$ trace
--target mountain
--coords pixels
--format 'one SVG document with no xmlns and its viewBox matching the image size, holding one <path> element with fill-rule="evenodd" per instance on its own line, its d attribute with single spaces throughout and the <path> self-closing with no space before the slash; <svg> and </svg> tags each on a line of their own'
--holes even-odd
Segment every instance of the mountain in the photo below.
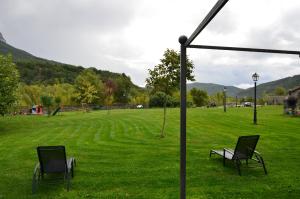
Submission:
<svg viewBox="0 0 300 199">
<path fill-rule="evenodd" d="M 223 92 L 224 86 L 224 85 L 215 84 L 211 83 L 202 83 L 194 82 L 196 83 L 191 83 L 187 84 L 187 90 L 192 90 L 190 89 L 195 88 L 199 89 L 204 90 L 210 95 L 214 94 L 218 92 Z M 226 92 L 228 96 L 234 97 L 240 92 L 244 90 L 233 86 L 226 86 L 227 90 Z"/>
<path fill-rule="evenodd" d="M 262 97 L 264 93 L 270 93 L 274 92 L 275 88 L 280 86 L 281 87 L 285 88 L 287 90 L 291 89 L 297 86 L 300 86 L 300 75 L 294 75 L 296 76 L 288 77 L 274 81 L 269 82 L 257 85 L 257 95 L 258 97 Z M 253 87 L 241 91 L 238 93 L 238 97 L 252 97 L 254 92 L 254 88 Z"/>
<path fill-rule="evenodd" d="M 59 82 L 64 83 L 68 83 L 72 84 L 79 73 L 83 71 L 85 68 L 78 66 L 71 65 L 58 62 L 37 57 L 23 50 L 14 47 L 8 44 L 5 40 L 2 34 L 0 32 L 0 53 L 5 55 L 10 54 L 13 56 L 13 60 L 17 66 L 20 73 L 20 77 L 21 81 L 27 84 L 36 84 L 40 83 L 45 84 L 53 84 Z M 139 88 L 131 82 L 130 78 L 123 73 L 115 73 L 108 71 L 92 68 L 92 70 L 101 76 L 102 80 L 104 81 L 109 78 L 114 79 L 120 78 L 123 79 L 127 79 L 130 83 L 132 87 Z"/>
</svg>

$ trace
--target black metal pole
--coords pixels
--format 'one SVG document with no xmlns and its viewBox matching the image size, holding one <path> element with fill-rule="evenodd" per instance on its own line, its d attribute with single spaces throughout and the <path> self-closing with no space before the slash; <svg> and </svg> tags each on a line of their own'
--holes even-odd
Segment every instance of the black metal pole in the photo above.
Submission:
<svg viewBox="0 0 300 199">
<path fill-rule="evenodd" d="M 224 112 L 226 112 L 226 91 L 223 91 L 223 100 Z"/>
<path fill-rule="evenodd" d="M 180 59 L 180 199 L 186 199 L 186 48 L 185 44 L 187 40 L 187 36 L 180 36 L 179 39 L 179 43 L 181 44 Z"/>
<path fill-rule="evenodd" d="M 214 6 L 206 16 L 196 29 L 188 39 L 185 44 L 186 46 L 190 45 L 195 38 L 201 33 L 201 31 L 205 29 L 205 28 L 210 22 L 218 13 L 225 5 L 228 1 L 229 0 L 218 0 Z"/>
<path fill-rule="evenodd" d="M 284 54 L 288 54 L 299 55 L 300 57 L 300 51 L 282 50 L 269 49 L 251 48 L 237 47 L 219 46 L 200 45 L 189 45 L 186 47 L 190 48 L 203 49 L 220 50 L 237 51 L 251 52 L 266 53 L 273 53 Z"/>
<path fill-rule="evenodd" d="M 238 97 L 236 95 L 236 107 L 238 107 Z"/>
<path fill-rule="evenodd" d="M 254 83 L 254 121 L 253 121 L 256 126 L 257 123 L 257 117 L 256 102 L 256 80 Z"/>
</svg>

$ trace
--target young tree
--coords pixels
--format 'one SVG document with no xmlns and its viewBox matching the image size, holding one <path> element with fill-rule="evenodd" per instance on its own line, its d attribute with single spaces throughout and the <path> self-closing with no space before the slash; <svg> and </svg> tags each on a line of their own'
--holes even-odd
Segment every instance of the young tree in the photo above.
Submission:
<svg viewBox="0 0 300 199">
<path fill-rule="evenodd" d="M 164 134 L 166 119 L 166 111 L 167 99 L 167 95 L 171 96 L 175 89 L 179 89 L 180 77 L 180 54 L 175 51 L 176 50 L 168 49 L 164 52 L 163 57 L 160 61 L 161 63 L 155 66 L 153 70 L 149 69 L 149 76 L 146 80 L 147 86 L 151 88 L 153 93 L 160 91 L 164 93 L 164 105 L 163 122 L 161 132 L 161 137 L 165 137 L 165 132 Z M 194 81 L 194 77 L 192 74 L 194 66 L 192 62 L 187 57 L 187 73 L 186 75 L 188 80 Z"/>
<path fill-rule="evenodd" d="M 12 60 L 12 56 L 8 56 L 0 55 L 0 115 L 4 116 L 15 103 L 17 100 L 16 90 L 17 90 L 19 82 L 19 73 L 15 65 Z"/>
<path fill-rule="evenodd" d="M 191 89 L 190 93 L 193 99 L 194 104 L 198 107 L 200 107 L 206 105 L 208 101 L 208 96 L 207 92 L 196 88 L 192 88 L 194 89 Z"/>
<path fill-rule="evenodd" d="M 97 103 L 97 101 L 101 100 L 103 96 L 103 84 L 99 77 L 93 70 L 87 69 L 86 69 L 78 75 L 75 81 L 76 98 L 82 105 L 87 104 Z M 86 106 L 86 110 L 87 112 L 87 108 Z"/>
</svg>

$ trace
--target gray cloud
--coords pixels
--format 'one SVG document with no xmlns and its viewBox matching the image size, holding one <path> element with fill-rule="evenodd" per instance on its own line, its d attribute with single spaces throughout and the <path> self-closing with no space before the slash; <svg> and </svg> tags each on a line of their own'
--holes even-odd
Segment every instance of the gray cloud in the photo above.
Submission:
<svg viewBox="0 0 300 199">
<path fill-rule="evenodd" d="M 21 48 L 27 49 L 33 53 L 39 55 L 44 56 L 56 57 L 55 51 L 68 51 L 76 49 L 84 52 L 88 46 L 93 47 L 92 43 L 96 43 L 95 38 L 109 35 L 113 32 L 121 34 L 124 29 L 131 21 L 134 17 L 135 1 L 133 0 L 124 1 L 120 0 L 110 1 L 66 1 L 54 0 L 50 1 L 30 0 L 25 2 L 16 0 L 1 1 L 0 14 L 1 20 L 0 27 L 2 32 L 4 32 L 8 42 L 15 44 Z"/>
<path fill-rule="evenodd" d="M 229 34 L 236 29 L 236 23 L 237 21 L 235 17 L 231 11 L 225 7 L 223 11 L 217 16 L 219 17 L 214 18 L 212 22 L 208 25 L 205 31 L 210 31 L 210 32 L 224 35 L 225 34 Z"/>
<path fill-rule="evenodd" d="M 299 9 L 293 9 L 285 14 L 280 20 L 273 24 L 267 27 L 260 28 L 253 30 L 249 33 L 249 38 L 245 44 L 251 45 L 255 44 L 261 47 L 270 48 L 277 48 L 294 49 L 299 49 L 300 43 L 300 20 L 299 22 L 300 14 Z"/>
</svg>

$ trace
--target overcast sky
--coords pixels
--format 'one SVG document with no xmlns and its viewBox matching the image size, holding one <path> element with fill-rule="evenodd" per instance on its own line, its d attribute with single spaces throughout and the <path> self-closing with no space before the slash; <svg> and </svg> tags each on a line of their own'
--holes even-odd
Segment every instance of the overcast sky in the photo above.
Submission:
<svg viewBox="0 0 300 199">
<path fill-rule="evenodd" d="M 25 0 L 0 0 L 0 31 L 9 44 L 29 52 L 36 56 L 71 64 L 79 65 L 128 74 L 134 83 L 143 86 L 148 75 L 148 69 L 158 64 L 163 52 L 168 48 L 179 50 L 178 37 L 183 34 L 189 36 L 195 29 L 216 2 L 216 0 Z M 300 0 L 230 0 L 208 27 L 198 37 L 192 44 L 222 45 L 282 49 L 293 50 L 300 50 Z M 300 60 L 298 56 L 265 54 L 188 49 L 188 54 L 194 62 L 196 81 L 201 82 L 248 87 L 252 85 L 251 75 L 256 72 L 261 76 L 259 83 L 270 81 L 289 76 L 300 74 Z"/>
</svg>

